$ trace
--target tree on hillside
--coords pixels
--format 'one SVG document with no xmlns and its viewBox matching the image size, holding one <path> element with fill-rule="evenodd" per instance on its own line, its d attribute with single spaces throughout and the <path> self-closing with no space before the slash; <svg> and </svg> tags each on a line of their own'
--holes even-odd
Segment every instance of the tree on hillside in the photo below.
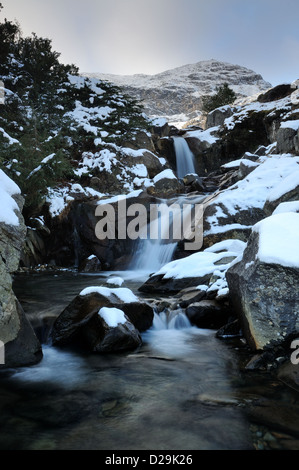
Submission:
<svg viewBox="0 0 299 470">
<path fill-rule="evenodd" d="M 221 86 L 217 86 L 215 95 L 206 95 L 202 97 L 202 108 L 203 112 L 207 114 L 215 109 L 225 105 L 231 104 L 235 101 L 236 97 L 235 92 L 231 89 L 227 83 L 226 83 Z"/>
</svg>

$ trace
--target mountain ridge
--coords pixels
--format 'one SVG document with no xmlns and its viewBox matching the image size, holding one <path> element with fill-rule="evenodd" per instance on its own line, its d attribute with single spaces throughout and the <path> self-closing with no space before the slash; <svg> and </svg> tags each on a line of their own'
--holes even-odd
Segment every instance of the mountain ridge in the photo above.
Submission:
<svg viewBox="0 0 299 470">
<path fill-rule="evenodd" d="M 261 75 L 245 67 L 212 59 L 204 61 L 200 61 L 194 64 L 188 64 L 181 66 L 152 75 L 143 74 L 125 75 L 94 73 L 82 73 L 84 77 L 96 78 L 109 81 L 123 88 L 125 92 L 134 97 L 144 105 L 145 111 L 150 117 L 165 117 L 168 121 L 175 120 L 187 121 L 201 115 L 201 96 L 209 94 L 213 94 L 217 87 L 227 83 L 234 91 L 239 99 L 259 93 L 271 88 L 271 84 L 265 81 Z"/>
</svg>

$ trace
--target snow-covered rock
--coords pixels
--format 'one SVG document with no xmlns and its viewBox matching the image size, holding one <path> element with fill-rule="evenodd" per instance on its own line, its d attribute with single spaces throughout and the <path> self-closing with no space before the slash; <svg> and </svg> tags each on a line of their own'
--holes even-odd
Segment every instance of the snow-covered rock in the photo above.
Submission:
<svg viewBox="0 0 299 470">
<path fill-rule="evenodd" d="M 140 301 L 130 289 L 124 288 L 110 288 L 103 286 L 91 286 L 83 290 L 58 317 L 55 322 L 51 333 L 53 344 L 59 345 L 76 344 L 81 344 L 91 351 L 98 352 L 109 352 L 135 348 L 141 344 L 141 340 L 140 333 L 150 328 L 152 324 L 154 316 L 153 309 L 147 304 Z"/>
<path fill-rule="evenodd" d="M 265 217 L 264 207 L 268 199 L 273 198 L 282 193 L 295 184 L 293 180 L 297 180 L 299 157 L 294 157 L 286 155 L 273 155 L 260 159 L 260 164 L 246 177 L 229 188 L 219 193 L 207 206 L 205 210 L 204 223 L 204 234 L 205 246 L 211 245 L 218 241 L 228 238 L 240 238 L 246 241 L 251 231 L 253 225 Z M 233 237 L 230 235 L 234 233 Z"/>
<path fill-rule="evenodd" d="M 152 292 L 173 293 L 178 292 L 189 287 L 200 286 L 198 290 L 202 290 L 202 286 L 206 285 L 206 291 L 214 291 L 215 295 L 226 293 L 227 285 L 225 278 L 225 273 L 232 261 L 242 254 L 247 244 L 239 240 L 225 240 L 224 242 L 216 244 L 202 252 L 195 253 L 185 258 L 172 261 L 153 274 L 139 289 L 144 292 Z"/>
<path fill-rule="evenodd" d="M 227 270 L 226 275 L 229 288 L 231 302 L 242 323 L 243 331 L 249 345 L 256 350 L 263 350 L 284 343 L 290 337 L 299 334 L 299 304 L 298 300 L 299 274 L 298 236 L 299 230 L 299 214 L 290 212 L 273 215 L 262 220 L 253 227 L 252 234 L 241 260 L 235 263 Z"/>
</svg>

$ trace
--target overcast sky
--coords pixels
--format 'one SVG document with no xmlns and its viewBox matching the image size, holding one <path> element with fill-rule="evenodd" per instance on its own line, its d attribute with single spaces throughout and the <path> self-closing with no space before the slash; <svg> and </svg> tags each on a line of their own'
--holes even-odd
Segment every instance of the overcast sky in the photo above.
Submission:
<svg viewBox="0 0 299 470">
<path fill-rule="evenodd" d="M 274 85 L 299 79 L 299 0 L 1 0 L 4 7 L 1 15 L 11 20 L 18 20 L 25 36 L 29 35 L 33 32 L 40 36 L 52 39 L 54 49 L 61 53 L 61 61 L 65 63 L 74 63 L 79 67 L 81 72 L 97 72 L 123 74 L 145 73 L 154 74 L 179 66 L 213 58 L 219 60 L 248 67 L 260 74 Z"/>
</svg>

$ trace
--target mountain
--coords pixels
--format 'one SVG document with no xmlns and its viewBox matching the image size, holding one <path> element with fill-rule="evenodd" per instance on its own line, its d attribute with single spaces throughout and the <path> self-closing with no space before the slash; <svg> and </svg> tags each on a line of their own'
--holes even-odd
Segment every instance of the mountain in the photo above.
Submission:
<svg viewBox="0 0 299 470">
<path fill-rule="evenodd" d="M 119 75 L 95 73 L 82 75 L 109 81 L 124 88 L 125 92 L 143 103 L 146 113 L 152 117 L 160 116 L 165 118 L 169 121 L 187 121 L 200 115 L 202 95 L 213 94 L 218 86 L 228 83 L 238 97 L 247 97 L 269 89 L 271 84 L 263 80 L 262 76 L 253 71 L 241 66 L 223 62 L 212 59 L 208 61 L 202 61 L 195 64 L 186 65 L 154 75 L 137 74 L 133 75 Z"/>
</svg>

